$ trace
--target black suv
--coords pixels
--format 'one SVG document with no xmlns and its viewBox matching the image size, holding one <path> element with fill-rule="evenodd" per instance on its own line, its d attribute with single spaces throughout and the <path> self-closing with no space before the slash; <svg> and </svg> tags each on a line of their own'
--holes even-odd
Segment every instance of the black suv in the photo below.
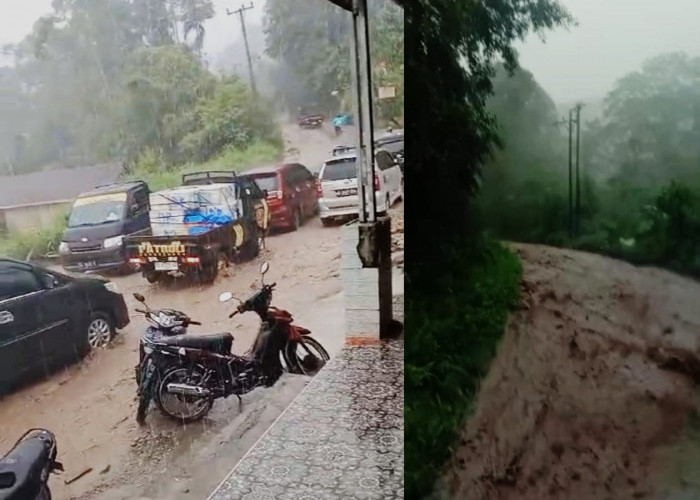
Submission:
<svg viewBox="0 0 700 500">
<path fill-rule="evenodd" d="M 92 348 L 103 345 L 120 329 L 129 324 L 129 315 L 123 296 L 118 291 L 115 283 L 100 277 L 72 277 L 31 264 L 6 258 L 0 258 L 0 393 L 6 392 L 22 381 L 44 375 L 55 369 L 75 362 Z"/>
</svg>

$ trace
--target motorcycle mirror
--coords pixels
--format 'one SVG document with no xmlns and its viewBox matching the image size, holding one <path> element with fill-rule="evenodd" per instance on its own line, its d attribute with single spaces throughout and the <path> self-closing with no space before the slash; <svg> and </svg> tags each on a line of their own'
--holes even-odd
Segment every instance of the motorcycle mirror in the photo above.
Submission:
<svg viewBox="0 0 700 500">
<path fill-rule="evenodd" d="M 219 295 L 219 302 L 222 303 L 226 302 L 232 299 L 233 297 L 232 293 L 230 292 L 224 292 Z"/>
<path fill-rule="evenodd" d="M 261 265 L 260 272 L 263 276 L 264 275 L 268 272 L 269 268 L 269 263 L 266 261 Z"/>
<path fill-rule="evenodd" d="M 138 302 L 145 303 L 145 297 L 142 295 L 138 293 L 134 293 L 133 296 Z"/>
</svg>

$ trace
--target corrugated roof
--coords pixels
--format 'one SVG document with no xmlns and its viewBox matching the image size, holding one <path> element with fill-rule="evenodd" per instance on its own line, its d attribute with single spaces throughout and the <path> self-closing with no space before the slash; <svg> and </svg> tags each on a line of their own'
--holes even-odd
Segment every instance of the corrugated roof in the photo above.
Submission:
<svg viewBox="0 0 700 500">
<path fill-rule="evenodd" d="M 75 199 L 81 192 L 90 190 L 99 185 L 115 182 L 122 172 L 122 166 L 118 164 L 106 164 L 102 165 L 61 169 L 55 169 L 14 176 L 0 176 L 0 208 Z"/>
</svg>

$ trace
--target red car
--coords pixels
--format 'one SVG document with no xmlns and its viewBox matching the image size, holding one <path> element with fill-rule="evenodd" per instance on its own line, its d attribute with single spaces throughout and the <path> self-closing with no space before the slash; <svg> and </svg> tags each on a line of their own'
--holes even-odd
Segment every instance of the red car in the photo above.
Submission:
<svg viewBox="0 0 700 500">
<path fill-rule="evenodd" d="M 239 177 L 251 177 L 267 195 L 267 201 L 272 214 L 271 227 L 292 229 L 296 230 L 302 225 L 304 221 L 318 213 L 318 196 L 315 176 L 303 165 L 298 163 L 290 163 L 276 166 L 256 168 L 242 173 Z"/>
</svg>

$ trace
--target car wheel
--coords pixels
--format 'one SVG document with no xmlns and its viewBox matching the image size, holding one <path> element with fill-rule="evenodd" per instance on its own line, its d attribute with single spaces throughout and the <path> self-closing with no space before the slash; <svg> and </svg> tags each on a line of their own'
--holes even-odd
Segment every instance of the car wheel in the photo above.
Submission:
<svg viewBox="0 0 700 500">
<path fill-rule="evenodd" d="M 294 215 L 293 220 L 292 230 L 295 231 L 299 229 L 303 223 L 303 218 L 301 210 L 301 208 L 297 208 L 295 211 Z"/>
<path fill-rule="evenodd" d="M 106 314 L 102 312 L 94 312 L 90 317 L 87 329 L 87 343 L 90 349 L 105 347 L 109 342 L 116 332 L 112 319 Z"/>
</svg>

